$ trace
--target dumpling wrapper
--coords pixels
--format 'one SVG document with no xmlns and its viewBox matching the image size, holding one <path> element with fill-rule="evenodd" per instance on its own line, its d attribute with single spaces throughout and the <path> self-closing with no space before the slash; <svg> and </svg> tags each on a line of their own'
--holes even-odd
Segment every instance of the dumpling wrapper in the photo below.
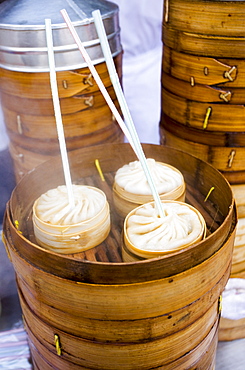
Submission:
<svg viewBox="0 0 245 370">
<path fill-rule="evenodd" d="M 73 225 L 90 219 L 97 215 L 104 207 L 106 200 L 104 196 L 99 192 L 91 188 L 84 185 L 72 185 L 73 192 L 74 196 L 75 206 L 71 211 L 68 200 L 67 189 L 65 185 L 61 185 L 54 189 L 52 189 L 41 195 L 37 201 L 35 211 L 38 218 L 47 223 L 54 225 Z"/>
<path fill-rule="evenodd" d="M 148 183 L 144 172 L 140 162 L 139 161 L 135 161 L 129 163 L 118 169 L 115 175 L 115 181 L 120 187 L 133 194 L 146 195 L 152 195 L 151 189 Z M 151 158 L 147 158 L 147 161 L 153 181 L 159 194 L 167 193 L 173 190 L 181 185 L 183 181 L 182 175 L 176 170 L 176 171 L 171 168 L 163 163 L 157 162 Z"/>
<path fill-rule="evenodd" d="M 203 232 L 204 219 L 200 218 L 199 214 L 187 205 L 179 202 L 162 202 L 164 217 L 160 218 L 153 202 L 152 203 L 148 203 L 141 207 L 137 208 L 135 212 L 127 218 L 126 230 L 129 241 L 137 248 L 141 250 L 152 251 L 166 251 L 173 250 L 194 242 Z"/>
</svg>

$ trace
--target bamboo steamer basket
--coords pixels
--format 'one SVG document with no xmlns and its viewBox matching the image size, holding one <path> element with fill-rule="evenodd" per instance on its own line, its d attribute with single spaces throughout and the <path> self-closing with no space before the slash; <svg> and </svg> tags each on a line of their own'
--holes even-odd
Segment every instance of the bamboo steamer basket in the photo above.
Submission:
<svg viewBox="0 0 245 370">
<path fill-rule="evenodd" d="M 162 108 L 163 112 L 172 119 L 184 125 L 203 130 L 223 132 L 244 132 L 244 120 L 245 110 L 243 105 L 214 103 L 193 101 L 170 92 L 163 88 L 162 89 Z M 232 117 L 232 125 L 230 119 L 231 115 Z"/>
<path fill-rule="evenodd" d="M 82 147 L 109 142 L 123 142 L 124 137 L 101 93 L 69 31 L 60 13 L 61 4 L 51 3 L 45 0 L 42 4 L 38 1 L 23 0 L 24 5 L 17 11 L 9 4 L 0 4 L 1 15 L 0 32 L 1 43 L 0 50 L 0 94 L 5 124 L 12 146 L 17 146 L 20 150 L 20 154 L 27 157 L 23 167 L 14 154 L 12 158 L 14 163 L 15 175 L 17 182 L 27 172 L 39 164 L 43 155 L 45 160 L 59 152 L 56 130 L 53 103 L 51 93 L 44 20 L 46 11 L 49 18 L 52 18 L 52 30 L 54 42 L 54 52 L 58 89 L 65 133 L 68 138 L 68 151 Z M 118 103 L 109 76 L 91 12 L 96 9 L 100 10 L 117 71 L 120 79 L 122 78 L 122 49 L 120 41 L 120 29 L 118 19 L 118 6 L 110 2 L 102 0 L 89 1 L 81 0 L 78 4 L 71 2 L 65 4 L 75 28 L 83 43 L 104 84 L 118 108 Z M 30 18 L 26 18 L 26 14 L 33 14 Z"/>
<path fill-rule="evenodd" d="M 127 229 L 128 224 L 130 217 L 136 214 L 139 209 L 144 207 L 144 205 L 136 208 L 129 213 L 125 219 L 124 223 L 123 232 L 123 237 L 122 256 L 123 260 L 128 262 L 138 260 L 136 259 L 155 258 L 160 257 L 168 254 L 172 252 L 172 250 L 167 250 L 167 248 L 161 251 L 155 250 L 141 249 L 132 243 L 128 234 Z M 206 224 L 204 219 L 200 212 L 193 207 L 183 202 L 177 201 L 162 200 L 162 205 L 175 204 L 184 205 L 188 207 L 190 211 L 195 213 L 199 220 L 201 227 L 200 233 L 196 237 L 196 238 L 189 243 L 185 244 L 184 243 L 175 250 L 183 250 L 191 245 L 199 242 L 206 237 Z"/>
<path fill-rule="evenodd" d="M 121 165 L 136 158 L 128 144 L 109 144 L 74 151 L 69 153 L 73 181 L 98 187 L 105 192 L 111 207 L 112 229 L 105 242 L 93 249 L 74 255 L 62 255 L 44 249 L 36 244 L 30 218 L 33 201 L 42 193 L 63 181 L 62 166 L 60 159 L 53 159 L 30 172 L 16 186 L 6 210 L 3 235 L 8 253 L 14 265 L 32 352 L 36 369 L 56 368 L 137 369 L 161 368 L 192 369 L 198 362 L 203 370 L 214 367 L 219 311 L 219 297 L 225 286 L 230 273 L 236 221 L 236 213 L 233 196 L 230 186 L 223 176 L 212 166 L 186 153 L 156 145 L 144 145 L 145 155 L 180 169 L 185 179 L 187 201 L 198 209 L 204 215 L 208 232 L 207 238 L 183 251 L 176 251 L 167 256 L 123 264 L 121 253 L 121 242 L 122 222 L 113 207 L 112 188 L 115 172 Z M 94 159 L 98 158 L 106 181 L 101 179 L 94 165 Z M 54 341 L 54 335 L 58 335 L 61 351 L 59 357 Z M 190 333 L 199 338 L 192 342 Z M 212 185 L 215 189 L 207 196 Z M 31 192 L 26 185 L 32 183 Z M 207 329 L 203 316 L 209 324 Z M 177 338 L 183 335 L 182 342 Z"/>
<path fill-rule="evenodd" d="M 85 354 L 82 359 L 78 360 L 77 355 L 80 343 L 82 339 L 64 333 L 47 325 L 34 314 L 28 307 L 27 303 L 21 299 L 24 309 L 25 321 L 28 333 L 32 342 L 40 353 L 46 351 L 53 364 L 59 368 L 70 363 L 73 363 L 76 356 L 76 364 L 75 368 L 83 367 L 90 359 L 91 363 L 95 361 L 98 363 L 102 362 L 101 358 L 107 357 L 103 362 L 107 369 L 113 368 L 109 355 L 110 351 L 117 360 L 116 366 L 123 368 L 128 368 L 126 357 L 122 359 L 120 347 L 115 343 L 109 343 L 99 346 L 94 343 L 84 342 Z M 200 335 L 195 335 L 201 330 L 203 337 L 202 342 L 207 342 L 209 337 L 217 330 L 218 320 L 217 315 L 217 305 L 214 305 L 205 315 L 197 321 L 195 327 L 192 332 L 193 338 L 187 337 L 192 335 L 189 329 L 182 331 L 181 335 L 173 335 L 170 337 L 158 339 L 152 343 L 158 355 L 162 357 L 165 353 L 171 351 L 172 353 L 169 357 L 172 363 L 171 366 L 178 366 L 180 354 L 184 352 L 185 343 L 192 339 L 195 348 L 196 338 Z M 53 349 L 53 343 L 55 335 L 62 339 L 62 350 L 63 356 L 62 361 Z M 150 348 L 151 344 L 142 342 L 134 345 L 137 347 L 142 347 L 142 350 L 150 352 Z M 144 365 L 143 368 L 150 368 L 152 359 L 148 359 L 149 363 Z M 130 349 L 128 349 L 126 354 L 130 359 Z M 201 325 L 205 325 L 205 332 L 204 334 Z M 125 343 L 124 346 L 130 346 Z M 108 352 L 108 356 L 104 355 Z M 137 366 L 133 368 L 141 368 Z M 97 355 L 100 358 L 96 359 Z M 191 360 L 189 355 L 189 362 Z M 203 362 L 199 360 L 201 364 Z"/>
<path fill-rule="evenodd" d="M 163 114 L 162 116 L 163 118 L 161 122 L 161 128 L 168 131 L 177 137 L 187 140 L 206 145 L 226 147 L 227 145 L 233 147 L 244 147 L 245 143 L 245 136 L 244 132 L 235 132 L 209 131 L 206 129 L 201 130 L 194 128 L 192 128 L 187 125 L 183 125 L 180 123 L 173 120 L 167 116 Z"/>
<path fill-rule="evenodd" d="M 224 54 L 228 58 L 234 58 L 241 59 L 245 57 L 244 46 L 245 48 L 245 42 L 244 37 L 236 37 L 204 35 L 197 34 L 188 32 L 183 32 L 167 27 L 163 26 L 163 39 L 164 45 L 176 50 L 181 53 L 204 56 L 207 57 L 224 58 Z M 217 42 L 220 45 L 217 49 Z"/>
<path fill-rule="evenodd" d="M 163 72 L 162 75 L 162 84 L 163 88 L 174 94 L 184 98 L 198 102 L 211 103 L 223 103 L 223 102 L 231 104 L 243 104 L 244 100 L 244 88 L 237 88 L 221 86 L 213 86 L 201 84 L 197 84 L 194 79 L 194 78 L 187 81 L 180 80 L 175 78 L 170 75 Z"/>
<path fill-rule="evenodd" d="M 194 369 L 197 364 L 201 370 L 214 370 L 215 366 L 215 360 L 210 367 L 210 357 L 214 357 L 214 356 L 216 349 L 216 345 L 214 345 L 215 339 L 217 333 L 210 333 L 206 340 L 204 340 L 198 348 L 198 351 L 203 351 L 204 354 L 201 359 L 197 360 L 198 363 L 197 363 L 190 368 Z M 36 369 L 51 370 L 52 366 L 48 363 L 47 363 L 42 355 L 37 350 L 33 343 L 31 341 L 30 346 L 30 347 L 32 355 L 32 359 Z M 192 362 L 188 360 L 188 357 L 194 357 L 195 355 L 195 350 L 194 350 L 190 353 L 185 355 L 184 365 L 186 369 L 191 363 Z M 171 366 L 166 365 L 164 369 L 168 370 L 172 369 Z M 41 364 L 40 368 L 36 365 L 37 363 Z M 46 350 L 44 346 L 43 348 L 41 349 Z"/>
<path fill-rule="evenodd" d="M 233 253 L 232 264 L 231 277 L 241 278 L 245 278 L 245 272 L 244 274 L 245 266 L 245 218 L 243 217 L 239 217 L 238 220 L 237 230 L 236 233 L 234 249 Z"/>
<path fill-rule="evenodd" d="M 186 81 L 193 84 L 213 85 L 217 85 L 221 87 L 238 87 L 243 88 L 245 85 L 245 64 L 244 60 L 240 59 L 219 58 L 205 57 L 198 55 L 193 55 L 179 52 L 164 45 L 163 54 L 163 59 L 162 68 L 163 72 L 179 80 Z"/>
<path fill-rule="evenodd" d="M 215 167 L 220 170 L 227 179 L 231 184 L 244 183 L 245 181 L 245 167 L 244 158 L 245 149 L 242 147 L 226 147 L 214 146 L 202 144 L 188 140 L 183 139 L 174 135 L 164 128 L 162 131 L 163 140 L 165 140 L 161 142 L 168 146 L 175 148 L 180 148 L 180 149 L 198 157 L 205 161 L 209 162 Z"/>
<path fill-rule="evenodd" d="M 245 201 L 244 197 L 245 189 L 245 184 L 236 184 L 238 185 L 233 185 L 231 186 L 234 196 L 236 200 L 236 203 L 238 215 L 239 218 L 244 218 L 245 216 Z"/>
<path fill-rule="evenodd" d="M 125 218 L 129 212 L 130 212 L 135 208 L 145 203 L 152 201 L 153 199 L 151 195 L 145 195 L 132 193 L 127 191 L 114 181 L 113 186 L 113 202 L 116 212 L 123 218 Z M 160 199 L 165 200 L 167 199 L 172 200 L 181 201 L 185 202 L 185 193 L 186 187 L 183 176 L 177 169 L 169 165 L 165 164 L 163 165 L 180 174 L 181 178 L 181 184 L 177 187 L 169 192 L 163 193 L 165 194 L 160 194 Z"/>
<path fill-rule="evenodd" d="M 164 5 L 163 30 L 163 41 L 166 46 L 180 52 L 202 56 L 207 56 L 224 58 L 224 56 L 228 58 L 244 58 L 244 32 L 243 21 L 245 9 L 243 1 L 207 1 L 203 0 L 199 1 L 169 0 Z M 217 48 L 217 43 L 220 46 Z"/>
<path fill-rule="evenodd" d="M 244 17 L 245 5 L 244 1 L 194 1 L 170 0 L 164 4 L 164 15 L 162 40 L 164 44 L 162 71 L 162 109 L 161 128 L 162 142 L 173 147 L 187 151 L 210 163 L 220 170 L 230 183 L 237 188 L 235 195 L 238 207 L 239 223 L 237 236 L 235 242 L 231 276 L 245 277 L 243 230 L 243 207 L 239 191 L 245 182 L 244 161 L 244 127 L 243 123 L 244 103 L 243 91 L 245 86 L 244 75 L 244 29 L 241 22 Z M 236 334 L 241 337 L 236 322 L 234 322 L 233 340 Z M 225 329 L 222 335 L 223 340 L 227 332 Z M 221 324 L 221 331 L 224 322 L 222 319 Z M 231 322 L 227 325 L 231 328 Z"/>
<path fill-rule="evenodd" d="M 220 322 L 220 327 L 218 333 L 219 341 L 230 341 L 244 338 L 245 328 L 245 319 L 232 320 L 225 318 L 221 317 Z"/>
<path fill-rule="evenodd" d="M 171 28 L 186 32 L 204 34 L 210 34 L 218 36 L 245 36 L 244 25 L 243 21 L 245 12 L 245 5 L 243 1 L 236 0 L 228 1 L 215 1 L 215 2 L 203 0 L 168 0 L 165 4 L 165 15 L 164 20 Z"/>
</svg>

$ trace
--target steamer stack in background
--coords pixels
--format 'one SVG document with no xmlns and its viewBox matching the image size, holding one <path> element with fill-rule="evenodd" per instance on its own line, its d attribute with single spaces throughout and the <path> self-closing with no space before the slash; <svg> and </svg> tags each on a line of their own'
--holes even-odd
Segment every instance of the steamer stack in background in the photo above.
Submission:
<svg viewBox="0 0 245 370">
<path fill-rule="evenodd" d="M 232 186 L 238 208 L 238 215 L 239 219 L 234 251 L 231 277 L 245 278 L 245 111 L 245 30 L 244 26 L 245 10 L 245 1 L 169 0 L 165 2 L 163 24 L 163 40 L 164 46 L 162 72 L 162 113 L 160 126 L 161 136 L 161 143 L 190 153 L 210 163 L 223 173 Z M 221 191 L 220 188 L 213 191 Z"/>
<path fill-rule="evenodd" d="M 67 148 L 69 151 L 88 146 L 109 142 L 123 142 L 122 132 L 114 118 L 90 72 L 60 13 L 61 3 L 56 4 L 45 0 L 44 2 L 25 0 L 20 1 L 16 4 L 11 0 L 0 5 L 0 86 L 1 102 L 5 123 L 10 141 L 10 152 L 13 160 L 16 179 L 18 181 L 25 174 L 41 163 L 54 156 L 59 154 L 59 147 L 50 84 L 47 49 L 44 23 L 46 18 L 51 18 L 54 43 L 54 49 L 59 95 Z M 64 6 L 70 16 L 81 39 L 114 103 L 118 106 L 117 100 L 109 77 L 91 11 L 99 9 L 101 13 L 112 54 L 114 58 L 118 74 L 121 78 L 122 47 L 120 41 L 120 32 L 118 16 L 118 6 L 107 1 L 97 0 L 92 2 L 81 0 L 78 5 L 73 1 L 64 2 Z"/>
</svg>

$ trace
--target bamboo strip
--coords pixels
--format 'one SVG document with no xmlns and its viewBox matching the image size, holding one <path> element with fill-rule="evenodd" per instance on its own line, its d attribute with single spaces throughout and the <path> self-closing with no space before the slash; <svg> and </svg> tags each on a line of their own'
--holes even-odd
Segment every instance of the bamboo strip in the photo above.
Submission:
<svg viewBox="0 0 245 370">
<path fill-rule="evenodd" d="M 231 186 L 235 199 L 237 207 L 238 213 L 238 217 L 240 218 L 244 218 L 245 216 L 245 184 L 239 184 L 237 185 L 233 185 Z M 245 233 L 245 230 L 244 231 Z"/>
<path fill-rule="evenodd" d="M 180 149 L 198 157 L 199 158 L 210 163 L 216 168 L 224 173 L 225 176 L 228 172 L 245 171 L 245 147 L 221 147 L 202 144 L 195 142 L 183 139 L 172 134 L 166 129 L 162 129 L 162 134 L 164 138 L 164 143 L 171 147 Z"/>
<path fill-rule="evenodd" d="M 3 106 L 3 113 L 7 123 L 6 126 L 10 138 L 16 141 L 18 137 L 20 146 L 25 146 L 25 139 L 30 138 L 42 140 L 47 139 L 53 140 L 56 139 L 57 135 L 55 135 L 55 121 L 54 116 L 37 116 L 26 114 L 21 114 L 17 115 L 17 112 L 9 110 Z M 62 117 L 67 140 L 75 139 L 76 137 L 86 135 L 90 133 L 95 133 L 104 128 L 113 122 L 112 116 L 110 110 L 105 104 L 95 110 L 91 107 L 89 107 L 85 110 L 70 114 L 64 114 Z M 103 115 L 103 121 L 101 118 Z"/>
<path fill-rule="evenodd" d="M 11 95 L 20 95 L 24 98 L 35 99 L 51 99 L 51 92 L 49 88 L 49 74 L 45 72 L 41 73 L 34 73 L 10 71 L 2 68 L 0 70 L 0 90 L 5 93 Z M 92 93 L 98 91 L 98 87 L 93 78 L 88 67 L 69 71 L 61 71 L 57 72 L 58 91 L 60 98 L 65 98 L 84 93 Z M 106 62 L 95 65 L 95 67 L 103 80 L 104 85 L 107 87 L 111 86 L 111 82 L 107 71 Z M 118 54 L 114 59 L 120 77 L 122 76 L 121 63 L 122 55 Z"/>
<path fill-rule="evenodd" d="M 70 362 L 71 364 L 85 366 L 96 369 L 118 369 L 122 368 L 127 369 L 148 369 L 154 367 L 162 366 L 169 363 L 173 363 L 177 360 L 185 355 L 188 351 L 193 349 L 199 345 L 206 337 L 217 323 L 217 307 L 216 305 L 209 310 L 194 323 L 172 335 L 157 338 L 153 338 L 148 342 L 142 341 L 137 343 L 131 342 L 123 342 L 123 350 L 119 343 L 111 342 L 107 342 L 87 341 L 80 337 L 79 338 L 56 329 L 40 320 L 26 306 L 23 306 L 25 320 L 29 334 L 31 331 L 31 337 L 36 337 L 36 343 L 40 343 L 44 347 L 48 349 L 54 356 L 56 353 L 53 342 L 54 334 L 58 335 L 62 348 L 62 360 Z"/>
<path fill-rule="evenodd" d="M 214 86 L 205 85 L 199 84 L 195 82 L 194 77 L 187 81 L 180 80 L 170 76 L 170 75 L 163 72 L 162 75 L 162 86 L 167 90 L 176 95 L 184 98 L 190 100 L 207 103 L 218 103 L 235 104 L 239 105 L 245 103 L 245 97 L 244 99 L 245 92 L 245 88 L 235 88 L 229 87 L 229 88 Z"/>
<path fill-rule="evenodd" d="M 121 342 L 126 343 L 138 343 L 174 335 L 183 330 L 188 330 L 188 327 L 195 324 L 203 315 L 209 312 L 208 316 L 214 317 L 218 311 L 218 307 L 217 298 L 220 291 L 220 283 L 223 285 L 227 279 L 228 271 L 219 283 L 205 295 L 189 306 L 185 306 L 179 310 L 160 317 L 155 317 L 138 320 L 95 320 L 90 318 L 86 318 L 81 315 L 77 316 L 73 315 L 68 316 L 63 313 L 61 309 L 56 309 L 53 307 L 47 306 L 41 302 L 37 303 L 22 283 L 18 287 L 22 306 L 26 317 L 31 316 L 36 317 L 37 322 L 40 321 L 58 330 L 62 331 L 65 335 L 69 334 L 82 339 L 104 343 L 116 344 Z M 32 298 L 29 305 L 29 297 Z M 189 314 L 186 315 L 187 309 Z"/>
<path fill-rule="evenodd" d="M 198 366 L 203 370 L 213 370 L 214 368 L 216 348 L 217 346 L 217 336 L 218 331 L 217 329 L 217 325 L 212 328 L 212 329 L 207 337 L 195 348 L 190 351 L 182 357 L 177 360 L 174 364 L 172 363 L 164 365 L 164 370 L 172 370 L 174 365 L 175 370 L 182 370 L 184 366 L 185 370 L 194 370 Z M 34 370 L 58 370 L 65 366 L 69 366 L 69 363 L 62 361 L 62 359 L 52 355 L 45 347 L 40 345 L 34 336 L 31 337 L 31 331 L 30 334 L 30 348 L 33 359 L 34 357 L 35 366 L 37 366 Z M 78 370 L 87 369 L 89 368 L 85 367 L 73 365 L 73 370 Z M 156 369 L 163 370 L 162 366 L 155 368 Z M 40 369 L 36 364 L 40 365 Z M 203 355 L 199 356 L 201 352 Z M 52 361 L 52 366 L 50 362 L 50 361 Z M 138 370 L 142 369 L 140 367 Z M 39 347 L 39 350 L 36 348 Z M 131 370 L 135 370 L 135 368 Z"/>
<path fill-rule="evenodd" d="M 170 27 L 163 26 L 162 38 L 164 45 L 176 50 L 176 51 L 188 54 L 192 54 L 198 56 L 204 56 L 214 58 L 224 58 L 225 55 L 227 59 L 228 58 L 237 58 L 244 59 L 245 55 L 245 37 L 232 37 L 226 36 L 224 37 L 209 35 L 194 33 L 187 31 L 183 32 L 179 30 L 174 29 Z M 216 46 L 218 42 L 219 47 Z"/>
<path fill-rule="evenodd" d="M 184 125 L 170 118 L 167 115 L 163 114 L 162 115 L 160 126 L 168 131 L 174 135 L 183 139 L 191 141 L 198 143 L 212 146 L 235 147 L 245 147 L 245 132 L 230 132 L 212 131 L 194 128 L 190 126 Z"/>
<path fill-rule="evenodd" d="M 245 128 L 244 124 L 245 120 L 245 109 L 244 105 L 236 105 L 212 103 L 207 103 L 192 101 L 174 94 L 162 88 L 162 110 L 167 116 L 181 124 L 204 130 L 206 129 L 210 131 L 223 132 L 244 132 Z M 210 110 L 210 114 L 208 115 L 208 110 Z"/>
<path fill-rule="evenodd" d="M 229 59 L 225 58 L 218 59 L 189 54 L 181 53 L 164 45 L 163 52 L 163 58 L 162 71 L 178 79 L 189 82 L 190 83 L 192 78 L 196 84 L 213 85 L 237 87 L 245 87 L 245 61 L 241 59 Z"/>
<path fill-rule="evenodd" d="M 130 283 L 117 285 L 95 284 L 84 283 L 61 278 L 33 267 L 21 257 L 17 255 L 12 246 L 8 244 L 8 250 L 15 269 L 18 273 L 19 282 L 24 282 L 28 289 L 33 295 L 37 302 L 42 302 L 46 305 L 58 309 L 62 306 L 62 310 L 68 314 L 77 316 L 81 315 L 86 318 L 102 320 L 106 318 L 109 320 L 132 320 L 160 316 L 179 309 L 190 304 L 208 292 L 211 287 L 217 284 L 230 266 L 234 242 L 235 232 L 233 231 L 229 238 L 218 251 L 211 257 L 200 264 L 195 266 L 189 270 L 186 270 L 181 273 L 153 281 L 148 281 L 135 284 Z"/>
<path fill-rule="evenodd" d="M 232 320 L 225 318 L 221 317 L 219 331 L 218 337 L 219 335 L 219 341 L 230 341 L 244 338 L 245 336 L 245 319 Z"/>
<path fill-rule="evenodd" d="M 20 115 L 28 113 L 29 115 L 34 116 L 52 116 L 54 113 L 53 104 L 51 99 L 34 99 L 24 98 L 21 96 L 17 96 L 11 95 L 1 92 L 1 101 L 3 106 L 9 110 L 16 112 Z M 60 103 L 62 114 L 73 114 L 87 109 L 91 107 L 96 110 L 98 107 L 102 107 L 105 103 L 104 97 L 102 95 L 99 90 L 92 93 L 86 93 L 78 95 L 73 95 L 72 97 L 62 98 L 60 99 Z M 113 100 L 115 102 L 116 98 L 113 87 L 109 85 L 108 92 Z"/>
<path fill-rule="evenodd" d="M 226 36 L 231 36 L 235 37 L 240 36 L 245 36 L 244 24 L 245 6 L 243 1 L 220 1 L 190 0 L 169 0 L 168 9 L 168 21 L 164 23 L 173 28 L 183 31 L 209 35 Z M 166 12 L 166 5 L 165 10 Z"/>
</svg>

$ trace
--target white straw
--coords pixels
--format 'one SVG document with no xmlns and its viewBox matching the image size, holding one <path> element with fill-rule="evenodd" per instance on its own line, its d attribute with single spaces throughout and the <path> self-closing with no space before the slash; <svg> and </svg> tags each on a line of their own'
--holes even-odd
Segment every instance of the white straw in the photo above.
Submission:
<svg viewBox="0 0 245 370">
<path fill-rule="evenodd" d="M 96 10 L 92 12 L 96 28 L 100 41 L 104 57 L 106 62 L 110 77 L 112 83 L 119 103 L 125 120 L 128 126 L 129 131 L 132 138 L 133 143 L 137 151 L 137 155 L 139 159 L 143 169 L 149 185 L 160 216 L 163 216 L 162 206 L 159 194 L 153 181 L 147 161 L 134 124 L 120 83 L 111 52 L 101 15 L 100 10 Z"/>
<path fill-rule="evenodd" d="M 51 21 L 50 19 L 45 19 L 46 35 L 47 44 L 48 52 L 48 57 L 50 73 L 50 80 L 52 96 L 55 116 L 56 121 L 56 125 L 59 143 L 64 174 L 67 189 L 68 197 L 69 204 L 71 209 L 75 206 L 73 190 L 72 189 L 72 184 L 70 171 L 67 152 L 66 147 L 64 131 L 62 122 L 62 118 L 59 100 L 56 75 L 54 55 L 53 44 Z"/>
<path fill-rule="evenodd" d="M 134 151 L 136 155 L 142 164 L 144 170 L 147 175 L 147 179 L 150 187 L 151 187 L 153 197 L 158 209 L 159 215 L 163 217 L 162 207 L 159 195 L 153 183 L 143 151 L 141 145 L 138 145 L 136 138 L 138 138 L 136 131 L 132 135 L 132 125 L 134 129 L 134 124 L 129 125 L 130 129 L 126 126 L 105 87 L 92 62 L 79 37 L 65 9 L 62 9 L 61 13 L 71 33 L 91 72 L 99 88 L 112 112 L 114 116 L 128 140 Z M 112 82 L 113 84 L 113 80 L 116 86 L 118 84 L 114 81 L 118 79 L 117 74 L 113 73 Z M 131 117 L 125 102 L 122 106 L 125 111 L 127 110 L 127 116 Z"/>
<path fill-rule="evenodd" d="M 124 134 L 127 138 L 135 152 L 137 154 L 133 143 L 131 139 L 131 136 L 126 126 L 114 104 L 103 83 L 92 62 L 79 37 L 67 13 L 65 9 L 64 8 L 61 12 L 61 13 L 74 39 L 79 49 L 89 68 L 96 82 L 113 114 L 115 118 L 119 124 Z"/>
</svg>

